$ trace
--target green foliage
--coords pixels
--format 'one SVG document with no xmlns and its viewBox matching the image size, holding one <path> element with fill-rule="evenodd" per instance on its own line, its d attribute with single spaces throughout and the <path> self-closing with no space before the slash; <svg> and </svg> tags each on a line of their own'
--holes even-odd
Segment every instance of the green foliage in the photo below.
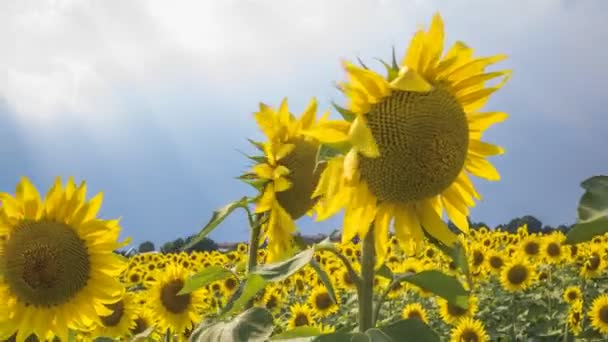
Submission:
<svg viewBox="0 0 608 342">
<path fill-rule="evenodd" d="M 155 250 L 155 244 L 150 241 L 146 241 L 142 243 L 141 243 L 138 248 L 138 252 L 141 253 L 151 252 Z"/>
<path fill-rule="evenodd" d="M 386 326 L 368 329 L 365 333 L 350 333 L 338 332 L 321 335 L 312 340 L 315 342 L 345 341 L 352 342 L 350 341 L 389 342 L 437 342 L 440 340 L 437 334 L 427 325 L 417 319 L 401 320 Z"/>
<path fill-rule="evenodd" d="M 582 182 L 581 187 L 586 190 L 579 202 L 578 211 L 578 221 L 568 234 L 566 239 L 566 243 L 573 244 L 591 240 L 595 236 L 608 232 L 608 176 L 594 176 Z"/>
<path fill-rule="evenodd" d="M 314 337 L 320 335 L 320 331 L 317 327 L 309 326 L 300 326 L 295 328 L 273 336 L 271 340 L 286 340 L 293 341 L 293 339 L 309 337 Z"/>
<path fill-rule="evenodd" d="M 267 341 L 273 330 L 273 319 L 272 314 L 263 308 L 254 307 L 247 310 L 235 317 L 231 320 L 226 322 L 218 322 L 214 324 L 199 327 L 191 334 L 190 341 L 203 342 L 239 342 L 248 341 L 253 342 L 260 341 Z"/>
<path fill-rule="evenodd" d="M 397 280 L 411 283 L 425 290 L 433 293 L 445 299 L 450 303 L 465 309 L 468 307 L 468 293 L 459 281 L 455 277 L 447 275 L 437 270 L 427 270 L 411 275 L 406 275 L 398 277 Z"/>
</svg>

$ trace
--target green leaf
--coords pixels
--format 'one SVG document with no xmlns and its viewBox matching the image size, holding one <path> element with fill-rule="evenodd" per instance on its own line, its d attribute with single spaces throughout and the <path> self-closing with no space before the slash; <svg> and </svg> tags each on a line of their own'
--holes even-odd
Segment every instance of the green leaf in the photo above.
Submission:
<svg viewBox="0 0 608 342">
<path fill-rule="evenodd" d="M 328 294 L 333 303 L 337 303 L 335 291 L 328 275 L 320 266 L 314 258 L 309 261 L 311 266 L 315 271 L 324 285 L 328 292 Z"/>
<path fill-rule="evenodd" d="M 568 244 L 575 244 L 591 240 L 595 236 L 608 232 L 608 176 L 594 176 L 582 182 L 581 187 L 586 190 L 579 202 L 578 211 L 578 223 L 568 232 L 565 243 Z"/>
<path fill-rule="evenodd" d="M 191 277 L 187 279 L 183 287 L 179 293 L 178 291 L 178 295 L 188 294 L 215 281 L 222 280 L 230 277 L 235 275 L 231 271 L 221 266 L 214 265 L 206 268 Z"/>
<path fill-rule="evenodd" d="M 354 334 L 350 333 L 340 332 L 333 332 L 335 333 L 331 333 L 317 336 L 313 341 L 314 342 L 350 342 Z"/>
<path fill-rule="evenodd" d="M 237 342 L 248 341 L 252 342 L 261 341 L 267 341 L 273 330 L 273 318 L 271 313 L 264 308 L 254 307 L 240 314 L 228 322 L 219 322 L 209 326 L 199 335 L 194 339 L 191 337 L 190 341 L 221 342 Z"/>
<path fill-rule="evenodd" d="M 265 153 L 263 143 L 261 142 L 255 141 L 251 139 L 247 139 L 250 143 L 260 151 Z"/>
<path fill-rule="evenodd" d="M 464 309 L 468 309 L 468 293 L 457 278 L 445 274 L 436 270 L 427 270 L 411 275 L 402 276 L 397 279 L 400 281 L 405 281 L 420 287 L 425 290 L 433 293 L 447 300 L 450 304 L 458 306 Z"/>
<path fill-rule="evenodd" d="M 275 263 L 260 265 L 255 268 L 252 273 L 262 276 L 265 281 L 270 282 L 275 282 L 283 280 L 295 273 L 310 262 L 314 255 L 314 248 L 309 248 L 284 261 Z"/>
<path fill-rule="evenodd" d="M 379 338 L 384 337 L 375 333 L 372 339 L 373 342 L 380 341 L 395 341 L 393 342 L 401 341 L 424 342 L 436 342 L 440 341 L 439 336 L 427 325 L 417 319 L 408 319 L 404 320 L 401 320 L 387 326 L 378 328 L 386 336 L 391 339 L 388 340 Z M 375 329 L 370 329 L 369 331 Z"/>
<path fill-rule="evenodd" d="M 357 57 L 357 59 L 360 65 L 365 69 L 369 70 L 369 69 L 363 62 L 360 58 L 361 57 Z"/>
<path fill-rule="evenodd" d="M 309 337 L 318 336 L 321 332 L 318 327 L 308 326 L 300 326 L 290 330 L 286 331 L 273 337 L 271 340 L 280 340 L 300 338 L 305 337 Z"/>
<path fill-rule="evenodd" d="M 245 281 L 239 288 L 239 289 L 226 305 L 223 311 L 220 315 L 220 318 L 226 317 L 226 316 L 238 311 L 244 307 L 247 303 L 255 297 L 256 294 L 266 286 L 267 282 L 263 277 L 257 274 L 250 273 L 247 277 Z"/>
<path fill-rule="evenodd" d="M 350 341 L 353 342 L 370 342 L 372 341 L 370 337 L 370 336 L 367 335 L 362 333 L 356 332 L 352 334 Z"/>
<path fill-rule="evenodd" d="M 390 280 L 393 280 L 394 278 L 393 272 L 384 264 L 375 272 L 375 273 L 380 276 Z"/>
<path fill-rule="evenodd" d="M 390 82 L 397 78 L 398 76 L 398 71 L 400 70 L 393 68 L 384 61 L 380 59 L 376 59 L 383 64 L 386 70 L 387 74 L 387 81 Z"/>
<path fill-rule="evenodd" d="M 345 120 L 351 122 L 356 118 L 356 114 L 350 111 L 349 110 L 338 105 L 334 102 L 332 100 L 332 105 L 342 116 Z"/>
<path fill-rule="evenodd" d="M 371 328 L 365 332 L 371 342 L 393 342 L 393 339 L 387 335 L 381 330 L 377 328 Z"/>
<path fill-rule="evenodd" d="M 210 233 L 230 214 L 237 208 L 243 208 L 248 210 L 248 201 L 247 197 L 244 197 L 239 200 L 232 202 L 217 210 L 213 212 L 211 219 L 209 221 L 195 237 L 187 244 L 181 250 L 187 250 L 201 241 Z"/>
</svg>

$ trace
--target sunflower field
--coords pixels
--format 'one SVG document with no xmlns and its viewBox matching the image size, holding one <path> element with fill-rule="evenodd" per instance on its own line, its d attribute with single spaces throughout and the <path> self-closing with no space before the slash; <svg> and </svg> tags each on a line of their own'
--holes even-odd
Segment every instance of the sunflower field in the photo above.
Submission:
<svg viewBox="0 0 608 342">
<path fill-rule="evenodd" d="M 515 233 L 497 229 L 469 227 L 469 210 L 481 197 L 471 181 L 471 176 L 497 182 L 501 176 L 487 158 L 505 153 L 501 147 L 482 141 L 484 131 L 507 118 L 506 112 L 481 111 L 490 96 L 503 87 L 511 76 L 511 70 L 486 71 L 507 56 L 474 57 L 472 48 L 458 40 L 444 52 L 444 22 L 439 14 L 434 15 L 429 29 L 416 32 L 401 60 L 382 61 L 384 76 L 362 63 L 343 62 L 347 80 L 338 85 L 346 98 L 345 105 L 333 104 L 342 119 L 329 119 L 329 110 L 319 117 L 315 97 L 298 116 L 290 111 L 287 98 L 276 107 L 262 103 L 253 117 L 267 140 L 250 142 L 258 154 L 246 156 L 251 165 L 237 178 L 253 187 L 254 192 L 217 210 L 198 234 L 177 253 L 118 253 L 129 246 L 129 239 L 119 242 L 120 220 L 98 218 L 103 194 L 87 198 L 87 184 L 58 178 L 43 197 L 26 176 L 19 181 L 14 193 L 0 192 L 0 339 L 11 341 L 365 341 L 563 341 L 608 339 L 608 176 L 594 176 L 582 182 L 584 193 L 578 206 L 578 221 L 567 233 L 557 230 L 542 234 L 529 232 L 524 224 Z M 246 214 L 250 233 L 249 242 L 238 244 L 234 250 L 206 252 L 191 249 L 221 225 L 227 215 Z M 343 212 L 342 228 L 320 243 L 307 244 L 298 232 L 296 220 L 308 214 L 320 222 Z"/>
</svg>

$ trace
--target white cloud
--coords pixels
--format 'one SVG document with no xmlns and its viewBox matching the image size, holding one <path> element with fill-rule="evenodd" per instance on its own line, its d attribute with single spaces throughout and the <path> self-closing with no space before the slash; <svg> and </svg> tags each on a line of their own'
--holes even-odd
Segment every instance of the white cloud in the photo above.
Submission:
<svg viewBox="0 0 608 342">
<path fill-rule="evenodd" d="M 449 40 L 464 39 L 484 55 L 506 51 L 512 58 L 511 64 L 522 82 L 513 92 L 541 109 L 575 108 L 581 96 L 600 96 L 598 91 L 580 91 L 587 84 L 581 80 L 607 79 L 608 70 L 600 66 L 605 62 L 607 48 L 602 46 L 608 31 L 601 14 L 606 5 L 600 1 L 560 2 L 556 0 L 521 1 L 496 1 L 466 0 L 445 2 L 384 0 L 338 1 L 313 0 L 283 1 L 259 0 L 188 1 L 77 1 L 73 0 L 55 1 L 11 0 L 0 3 L 0 43 L 4 48 L 0 61 L 7 77 L 0 79 L 0 93 L 23 121 L 47 124 L 65 118 L 81 121 L 85 124 L 115 123 L 125 111 L 125 103 L 136 93 L 139 99 L 158 101 L 158 97 L 184 96 L 185 87 L 212 88 L 210 96 L 221 96 L 221 92 L 241 92 L 246 97 L 248 90 L 264 88 L 273 90 L 277 98 L 296 91 L 303 82 L 312 87 L 323 84 L 330 88 L 332 79 L 314 71 L 339 70 L 339 58 L 360 55 L 367 58 L 387 56 L 393 43 L 401 54 L 415 27 L 428 23 L 433 12 L 440 9 L 445 17 Z M 538 105 L 533 97 L 551 92 L 576 94 L 580 97 L 561 96 L 550 104 Z M 190 101 L 201 106 L 204 100 L 191 95 Z M 580 89 L 570 93 L 567 89 L 572 83 Z M 535 83 L 535 93 L 523 89 Z M 555 82 L 548 82 L 547 77 L 555 77 Z"/>
</svg>

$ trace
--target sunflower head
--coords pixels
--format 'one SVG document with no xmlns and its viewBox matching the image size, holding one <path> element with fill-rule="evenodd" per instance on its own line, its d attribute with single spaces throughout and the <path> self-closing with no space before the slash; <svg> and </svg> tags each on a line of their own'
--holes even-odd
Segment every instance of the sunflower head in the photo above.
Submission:
<svg viewBox="0 0 608 342">
<path fill-rule="evenodd" d="M 333 301 L 326 288 L 322 285 L 316 285 L 311 292 L 308 299 L 309 304 L 316 316 L 322 317 L 326 317 L 338 311 L 339 304 Z M 337 300 L 340 297 L 336 297 Z"/>
<path fill-rule="evenodd" d="M 403 244 L 412 239 L 420 242 L 424 236 L 423 230 L 449 246 L 457 240 L 442 219 L 444 210 L 459 229 L 467 233 L 469 209 L 479 197 L 469 179 L 468 174 L 491 180 L 499 180 L 499 174 L 485 158 L 504 153 L 501 148 L 481 141 L 482 134 L 490 125 L 504 120 L 507 115 L 502 112 L 479 112 L 490 95 L 500 88 L 509 77 L 510 71 L 486 72 L 485 67 L 504 59 L 503 55 L 477 58 L 472 56 L 472 49 L 461 42 L 456 43 L 443 55 L 444 30 L 442 18 L 436 14 L 429 30 L 416 33 L 401 63 L 385 64 L 389 74 L 385 77 L 366 67 L 360 67 L 348 62 L 343 63 L 349 80 L 339 86 L 348 98 L 347 108 L 339 108 L 350 119 L 340 123 L 323 123 L 306 133 L 325 143 L 346 143 L 350 150 L 334 162 L 329 162 L 314 194 L 323 198 L 319 218 L 330 217 L 342 207 L 346 207 L 343 240 L 348 242 L 354 235 L 364 236 L 373 221 L 380 261 L 386 252 L 388 241 L 388 225 L 394 221 L 396 236 Z M 498 84 L 487 85 L 493 79 L 503 79 Z"/>
<path fill-rule="evenodd" d="M 325 164 L 318 162 L 319 144 L 316 139 L 303 134 L 304 130 L 313 128 L 317 123 L 316 117 L 317 103 L 313 98 L 298 120 L 290 112 L 285 98 L 277 111 L 266 104 L 260 104 L 260 111 L 254 114 L 257 122 L 268 140 L 264 142 L 252 142 L 264 155 L 250 158 L 256 163 L 251 170 L 240 177 L 259 190 L 260 194 L 256 201 L 256 213 L 263 213 L 268 212 L 270 216 L 264 230 L 264 234 L 269 243 L 269 261 L 280 259 L 287 255 L 291 249 L 291 234 L 295 232 L 295 226 L 294 221 L 310 211 L 315 204 L 312 195 Z"/>
<path fill-rule="evenodd" d="M 425 323 L 428 323 L 428 320 L 426 311 L 423 306 L 419 303 L 410 303 L 405 306 L 402 312 L 402 318 L 407 319 L 417 319 Z"/>
<path fill-rule="evenodd" d="M 507 264 L 503 268 L 500 275 L 500 282 L 504 289 L 510 292 L 515 292 L 525 290 L 533 284 L 537 277 L 537 273 L 535 267 L 530 264 L 524 257 L 520 256 L 512 260 Z"/>
<path fill-rule="evenodd" d="M 99 194 L 86 201 L 86 186 L 84 182 L 77 186 L 71 177 L 64 188 L 58 177 L 42 202 L 37 190 L 27 178 L 23 177 L 17 186 L 16 194 L 0 193 L 0 236 L 4 237 L 0 242 L 0 268 L 4 271 L 0 281 L 0 292 L 9 312 L 15 313 L 8 319 L 8 325 L 18 331 L 16 337 L 19 341 L 32 334 L 44 339 L 48 334 L 67 339 L 68 327 L 78 325 L 88 325 L 100 322 L 100 315 L 112 313 L 106 306 L 118 301 L 125 290 L 118 280 L 127 265 L 124 259 L 113 251 L 123 246 L 117 241 L 120 230 L 117 220 L 106 221 L 96 218 L 103 196 Z"/>
<path fill-rule="evenodd" d="M 608 334 L 608 295 L 601 295 L 596 297 L 592 303 L 591 307 L 588 313 L 588 316 L 591 322 L 592 327 L 598 331 L 603 334 Z"/>
<path fill-rule="evenodd" d="M 314 318 L 311 307 L 307 304 L 294 303 L 289 309 L 290 313 L 290 317 L 288 323 L 288 328 L 293 329 L 300 326 L 311 326 L 315 325 Z"/>
<path fill-rule="evenodd" d="M 485 342 L 489 340 L 489 337 L 482 322 L 478 320 L 471 318 L 465 318 L 458 323 L 458 325 L 451 331 L 451 337 L 450 341 L 455 342 Z"/>
</svg>

